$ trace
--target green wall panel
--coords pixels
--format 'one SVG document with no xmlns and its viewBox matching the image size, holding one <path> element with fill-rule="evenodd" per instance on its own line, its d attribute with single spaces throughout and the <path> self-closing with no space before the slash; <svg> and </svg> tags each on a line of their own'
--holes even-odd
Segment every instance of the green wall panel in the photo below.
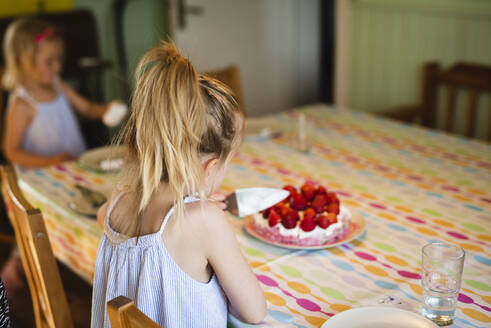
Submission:
<svg viewBox="0 0 491 328">
<path fill-rule="evenodd" d="M 160 0 L 134 0 L 129 1 L 125 11 L 124 20 L 124 31 L 129 74 L 132 81 L 135 66 L 140 57 L 150 48 L 157 45 L 159 40 L 166 37 L 169 32 L 168 1 Z M 122 78 L 121 74 L 118 68 L 118 59 L 116 53 L 116 49 L 114 31 L 114 16 L 112 8 L 114 0 L 73 0 L 75 8 L 86 8 L 92 10 L 96 18 L 99 31 L 100 43 L 103 56 L 111 60 L 114 64 L 112 68 L 106 71 L 105 78 L 105 98 L 109 100 L 122 97 L 122 91 L 120 82 Z"/>
</svg>

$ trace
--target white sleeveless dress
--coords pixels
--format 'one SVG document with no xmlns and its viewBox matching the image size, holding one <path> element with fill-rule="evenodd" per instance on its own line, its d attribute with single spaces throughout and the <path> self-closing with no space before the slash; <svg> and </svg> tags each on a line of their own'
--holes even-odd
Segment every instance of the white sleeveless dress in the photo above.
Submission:
<svg viewBox="0 0 491 328">
<path fill-rule="evenodd" d="M 23 87 L 19 87 L 12 93 L 11 97 L 18 97 L 23 99 L 36 109 L 36 114 L 24 133 L 22 144 L 22 149 L 31 153 L 42 156 L 54 156 L 63 152 L 69 152 L 75 157 L 79 157 L 86 149 L 86 147 L 79 125 L 70 105 L 60 85 L 55 83 L 58 93 L 56 99 L 50 102 L 45 103 L 37 102 Z"/>
<path fill-rule="evenodd" d="M 110 206 L 106 218 L 104 232 L 99 248 L 97 257 L 94 277 L 91 328 L 110 327 L 107 311 L 107 302 L 116 297 L 122 295 L 127 297 L 134 301 L 139 310 L 163 327 L 167 328 L 182 327 L 201 327 L 218 328 L 227 326 L 227 315 L 228 311 L 226 298 L 214 273 L 209 283 L 198 282 L 185 273 L 175 262 L 167 250 L 162 239 L 162 234 L 169 219 L 174 211 L 174 207 L 166 214 L 160 229 L 157 233 L 140 236 L 137 244 L 136 237 L 127 237 L 113 230 L 109 224 L 109 218 L 112 210 L 122 194 L 120 194 Z M 199 199 L 187 197 L 185 203 L 197 201 Z"/>
</svg>

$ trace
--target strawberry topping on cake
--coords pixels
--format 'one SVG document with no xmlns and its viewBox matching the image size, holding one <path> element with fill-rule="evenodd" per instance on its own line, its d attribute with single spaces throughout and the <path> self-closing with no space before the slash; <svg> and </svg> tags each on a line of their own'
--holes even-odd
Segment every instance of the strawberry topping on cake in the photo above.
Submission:
<svg viewBox="0 0 491 328">
<path fill-rule="evenodd" d="M 327 190 L 324 186 L 305 183 L 298 189 L 291 185 L 284 186 L 283 189 L 289 191 L 289 196 L 284 200 L 260 213 L 254 215 L 254 227 L 257 233 L 270 240 L 277 242 L 301 246 L 319 246 L 338 241 L 348 233 L 351 215 L 349 211 L 341 205 L 336 193 Z"/>
</svg>

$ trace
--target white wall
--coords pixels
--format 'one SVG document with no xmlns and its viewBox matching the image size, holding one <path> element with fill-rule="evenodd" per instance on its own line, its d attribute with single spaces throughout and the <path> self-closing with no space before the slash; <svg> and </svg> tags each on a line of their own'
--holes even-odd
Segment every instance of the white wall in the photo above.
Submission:
<svg viewBox="0 0 491 328">
<path fill-rule="evenodd" d="M 173 35 L 182 51 L 187 54 L 194 65 L 201 71 L 205 71 L 237 63 L 241 71 L 246 110 L 251 115 L 259 115 L 290 108 L 317 100 L 319 73 L 319 0 L 187 0 L 188 5 L 203 6 L 204 14 L 200 16 L 188 16 L 188 28 L 184 31 L 174 28 Z"/>
</svg>

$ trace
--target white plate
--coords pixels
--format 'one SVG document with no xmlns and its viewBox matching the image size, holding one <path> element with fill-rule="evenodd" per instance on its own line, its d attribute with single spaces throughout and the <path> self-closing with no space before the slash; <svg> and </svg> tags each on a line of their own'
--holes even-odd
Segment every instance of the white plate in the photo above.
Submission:
<svg viewBox="0 0 491 328">
<path fill-rule="evenodd" d="M 438 327 L 436 324 L 420 315 L 416 313 L 397 308 L 376 306 L 374 307 L 364 307 L 351 309 L 337 314 L 326 321 L 320 328 L 344 328 L 348 327 L 353 328 L 429 328 L 434 328 Z"/>
<path fill-rule="evenodd" d="M 120 161 L 124 162 L 124 159 L 127 155 L 125 146 L 108 146 L 104 147 L 96 148 L 86 152 L 79 157 L 79 162 L 82 166 L 91 170 L 105 172 L 116 172 L 120 171 L 122 167 L 108 168 L 104 168 L 102 164 L 104 160 L 105 161 L 111 160 L 112 161 Z"/>
</svg>

